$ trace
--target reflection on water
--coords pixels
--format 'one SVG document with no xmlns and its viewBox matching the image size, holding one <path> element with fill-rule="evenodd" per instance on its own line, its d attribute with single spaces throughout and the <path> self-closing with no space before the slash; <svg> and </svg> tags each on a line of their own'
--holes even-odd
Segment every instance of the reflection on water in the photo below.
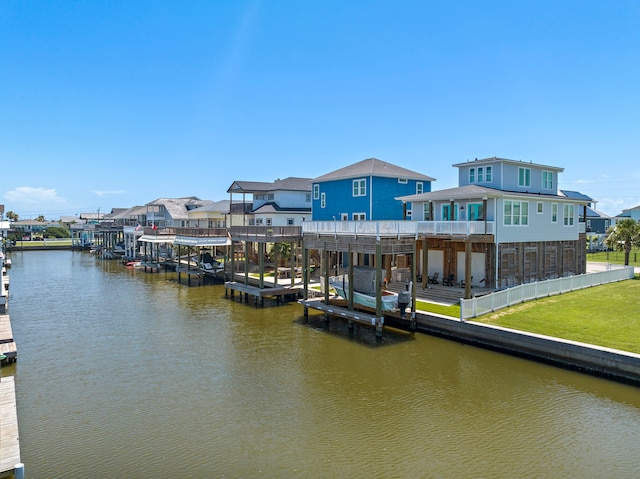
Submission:
<svg viewBox="0 0 640 479">
<path fill-rule="evenodd" d="M 636 388 L 419 334 L 386 333 L 383 345 L 376 344 L 373 330 L 357 327 L 351 337 L 345 324 L 331 321 L 328 331 L 317 312 L 306 321 L 298 304 L 261 308 L 226 297 L 222 285 L 191 286 L 177 283 L 174 273 L 147 274 L 79 252 L 25 252 L 12 255 L 10 314 L 20 356 L 15 369 L 22 456 L 29 478 L 286 477 L 440 477 L 636 477 L 640 466 L 640 395 Z"/>
</svg>

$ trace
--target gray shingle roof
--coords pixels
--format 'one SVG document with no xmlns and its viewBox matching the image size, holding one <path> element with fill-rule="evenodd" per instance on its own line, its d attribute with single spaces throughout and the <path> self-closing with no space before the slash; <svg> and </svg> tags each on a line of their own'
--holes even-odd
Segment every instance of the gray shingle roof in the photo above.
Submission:
<svg viewBox="0 0 640 479">
<path fill-rule="evenodd" d="M 311 191 L 311 179 L 307 178 L 288 177 L 284 179 L 278 179 L 273 182 L 234 181 L 227 191 L 230 193 L 261 193 L 275 191 Z"/>
<path fill-rule="evenodd" d="M 421 174 L 375 158 L 369 158 L 318 177 L 314 179 L 314 182 L 321 182 L 341 179 L 358 178 L 356 177 L 369 176 L 399 178 L 405 178 L 414 180 L 429 181 L 435 181 L 435 179 L 426 175 Z"/>
<path fill-rule="evenodd" d="M 511 197 L 542 198 L 556 198 L 559 200 L 575 202 L 583 204 L 584 200 L 568 198 L 564 196 L 526 193 L 507 191 L 490 188 L 474 185 L 466 185 L 468 186 L 457 187 L 419 194 L 405 196 L 394 198 L 403 202 L 424 201 L 441 201 L 463 199 L 469 198 L 470 199 L 481 198 L 485 196 L 488 198 Z"/>
</svg>

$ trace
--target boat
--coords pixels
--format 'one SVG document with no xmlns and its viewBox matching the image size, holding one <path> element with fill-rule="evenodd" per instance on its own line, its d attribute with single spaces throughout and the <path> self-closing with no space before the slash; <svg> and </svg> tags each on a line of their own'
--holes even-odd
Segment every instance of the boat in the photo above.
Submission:
<svg viewBox="0 0 640 479">
<path fill-rule="evenodd" d="M 225 270 L 223 264 L 215 260 L 211 262 L 199 262 L 200 270 L 205 273 L 216 274 Z"/>
<path fill-rule="evenodd" d="M 209 274 L 216 275 L 216 274 L 224 271 L 224 263 L 220 261 L 213 257 L 208 251 L 203 254 L 199 255 L 195 255 L 190 258 L 190 261 L 195 264 L 198 269 L 205 274 Z"/>
<path fill-rule="evenodd" d="M 375 277 L 376 279 L 376 268 L 360 266 L 353 266 L 354 290 L 353 299 L 354 303 L 372 309 L 377 309 L 376 290 Z M 329 285 L 337 292 L 335 293 L 348 301 L 350 291 L 348 275 L 345 274 L 329 277 Z M 398 294 L 394 292 L 383 289 L 381 290 L 382 310 L 390 312 L 398 310 Z M 385 269 L 381 275 L 385 277 Z"/>
</svg>

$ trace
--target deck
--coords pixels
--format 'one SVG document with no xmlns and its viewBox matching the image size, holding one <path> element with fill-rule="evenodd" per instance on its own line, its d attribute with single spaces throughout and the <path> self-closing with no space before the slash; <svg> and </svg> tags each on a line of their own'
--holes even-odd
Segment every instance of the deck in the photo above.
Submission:
<svg viewBox="0 0 640 479">
<path fill-rule="evenodd" d="M 19 437 L 14 376 L 0 378 L 0 474 L 14 471 L 16 464 L 21 463 L 20 456 Z"/>
<path fill-rule="evenodd" d="M 6 359 L 2 361 L 13 362 L 17 359 L 17 348 L 13 336 L 9 314 L 0 314 L 0 354 L 5 355 Z"/>
<path fill-rule="evenodd" d="M 249 295 L 255 297 L 257 303 L 258 299 L 263 306 L 265 297 L 276 297 L 277 301 L 286 296 L 298 296 L 303 291 L 303 287 L 300 283 L 292 286 L 273 286 L 260 288 L 260 287 L 233 281 L 227 281 L 225 284 L 225 291 L 231 290 L 231 296 L 236 291 L 247 296 Z"/>
</svg>

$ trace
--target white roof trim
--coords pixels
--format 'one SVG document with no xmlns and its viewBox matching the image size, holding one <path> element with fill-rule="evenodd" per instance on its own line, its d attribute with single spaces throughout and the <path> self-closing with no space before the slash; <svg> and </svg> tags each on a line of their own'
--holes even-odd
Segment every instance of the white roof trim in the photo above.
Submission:
<svg viewBox="0 0 640 479">
<path fill-rule="evenodd" d="M 175 239 L 174 244 L 178 245 L 191 246 L 201 247 L 212 246 L 221 246 L 230 245 L 231 242 L 228 236 L 212 237 L 196 237 L 180 236 L 176 236 Z"/>
<path fill-rule="evenodd" d="M 175 239 L 175 235 L 157 235 L 159 236 L 151 235 L 144 235 L 137 239 L 137 241 L 152 243 L 174 243 Z"/>
</svg>

